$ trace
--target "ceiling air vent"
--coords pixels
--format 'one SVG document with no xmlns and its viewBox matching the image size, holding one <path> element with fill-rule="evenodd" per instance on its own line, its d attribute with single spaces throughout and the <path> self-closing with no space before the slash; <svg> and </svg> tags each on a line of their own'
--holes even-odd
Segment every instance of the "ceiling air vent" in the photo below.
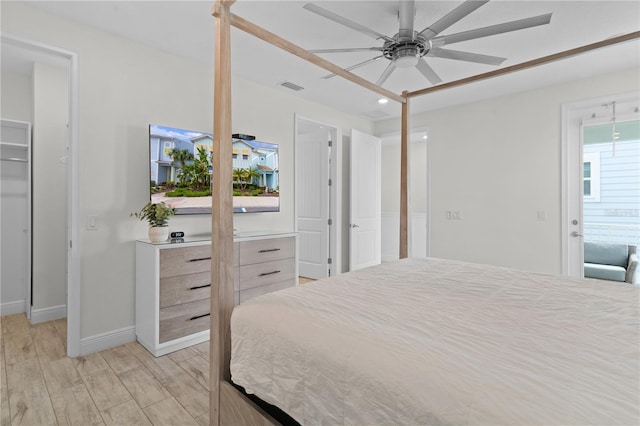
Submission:
<svg viewBox="0 0 640 426">
<path fill-rule="evenodd" d="M 364 116 L 370 119 L 375 120 L 386 118 L 391 116 L 387 113 L 382 111 L 370 111 L 372 112 L 363 113 Z"/>
<path fill-rule="evenodd" d="M 305 88 L 290 82 L 286 81 L 280 84 L 280 85 L 287 88 L 295 91 L 299 91 L 304 89 Z"/>
</svg>

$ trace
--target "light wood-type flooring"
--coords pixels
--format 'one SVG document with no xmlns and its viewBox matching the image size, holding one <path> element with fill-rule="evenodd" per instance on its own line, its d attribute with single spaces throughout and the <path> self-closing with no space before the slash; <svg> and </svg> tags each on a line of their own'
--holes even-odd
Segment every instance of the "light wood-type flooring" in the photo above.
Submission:
<svg viewBox="0 0 640 426">
<path fill-rule="evenodd" d="M 131 343 L 78 358 L 66 358 L 66 319 L 31 325 L 24 314 L 1 316 L 0 349 L 1 389 L 0 422 L 1 426 L 18 425 L 38 426 L 45 425 L 169 425 L 173 426 L 192 425 L 207 425 L 209 421 L 209 341 L 157 358 L 136 342 Z"/>
</svg>

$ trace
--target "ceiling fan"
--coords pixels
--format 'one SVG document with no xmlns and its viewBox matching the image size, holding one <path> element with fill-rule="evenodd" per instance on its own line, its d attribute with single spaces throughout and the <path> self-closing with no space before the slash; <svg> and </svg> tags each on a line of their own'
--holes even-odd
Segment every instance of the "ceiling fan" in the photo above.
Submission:
<svg viewBox="0 0 640 426">
<path fill-rule="evenodd" d="M 416 67 L 434 86 L 443 81 L 430 65 L 425 61 L 425 57 L 436 57 L 499 66 L 506 58 L 447 49 L 442 46 L 460 42 L 523 29 L 548 24 L 551 18 L 551 13 L 479 28 L 447 35 L 438 35 L 489 1 L 490 0 L 467 0 L 434 23 L 419 31 L 414 30 L 415 0 L 399 0 L 399 10 L 398 14 L 399 32 L 392 36 L 387 36 L 311 3 L 304 4 L 304 8 L 321 16 L 378 40 L 383 41 L 383 46 L 376 47 L 308 50 L 317 54 L 330 53 L 373 51 L 381 53 L 377 56 L 344 69 L 350 71 L 372 63 L 383 58 L 390 61 L 387 67 L 377 81 L 376 85 L 382 85 L 396 68 L 405 68 Z M 329 74 L 323 78 L 331 78 L 336 74 Z"/>
</svg>

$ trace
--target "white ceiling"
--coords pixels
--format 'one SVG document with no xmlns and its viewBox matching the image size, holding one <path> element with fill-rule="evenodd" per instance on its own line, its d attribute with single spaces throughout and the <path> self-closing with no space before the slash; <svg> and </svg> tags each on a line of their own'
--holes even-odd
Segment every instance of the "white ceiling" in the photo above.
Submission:
<svg viewBox="0 0 640 426">
<path fill-rule="evenodd" d="M 454 49 L 509 58 L 501 66 L 508 66 L 619 35 L 640 30 L 640 1 L 587 1 L 493 0 L 442 32 L 443 35 L 552 12 L 551 24 L 446 46 Z M 214 1 L 27 1 L 33 6 L 171 53 L 213 65 L 214 31 L 215 20 L 210 13 Z M 400 107 L 394 101 L 380 106 L 376 101 L 380 96 L 341 78 L 322 79 L 326 71 L 238 30 L 232 32 L 232 72 L 246 79 L 351 113 L 377 119 L 400 116 Z M 636 68 L 640 65 L 640 43 L 636 40 L 533 69 L 412 99 L 411 113 L 568 81 L 617 70 Z M 239 0 L 232 8 L 232 12 L 306 49 L 366 47 L 380 46 L 381 42 L 312 13 L 302 8 L 306 1 Z M 392 37 L 397 31 L 398 1 L 314 1 L 317 5 Z M 429 57 L 428 61 L 445 82 L 493 70 L 493 66 Z M 462 1 L 416 1 L 416 29 L 423 29 L 459 5 Z M 382 87 L 397 93 L 429 87 L 429 82 L 414 68 L 396 70 Z M 376 52 L 321 54 L 341 67 L 347 67 L 376 56 Z M 374 83 L 386 66 L 387 61 L 383 59 L 353 72 Z M 285 80 L 305 88 L 297 93 L 280 86 Z"/>
</svg>

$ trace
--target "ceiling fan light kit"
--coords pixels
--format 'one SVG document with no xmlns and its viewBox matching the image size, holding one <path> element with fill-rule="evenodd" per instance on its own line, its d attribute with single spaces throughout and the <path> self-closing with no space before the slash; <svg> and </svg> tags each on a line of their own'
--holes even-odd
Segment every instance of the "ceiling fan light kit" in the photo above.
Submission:
<svg viewBox="0 0 640 426">
<path fill-rule="evenodd" d="M 384 57 L 392 61 L 398 68 L 407 68 L 414 67 L 418 62 L 421 57 L 425 55 L 428 51 L 423 41 L 417 39 L 415 40 L 410 39 L 391 43 L 389 42 L 385 43 L 383 54 Z"/>
<path fill-rule="evenodd" d="M 383 46 L 377 47 L 309 50 L 313 53 L 343 53 L 369 51 L 381 52 L 383 54 L 344 69 L 350 71 L 372 63 L 383 57 L 390 62 L 376 82 L 378 86 L 382 86 L 396 68 L 416 68 L 433 85 L 441 83 L 442 79 L 424 58 L 433 57 L 498 66 L 504 62 L 506 58 L 441 48 L 446 45 L 529 28 L 550 23 L 551 13 L 541 15 L 474 29 L 448 35 L 439 34 L 489 1 L 490 0 L 468 0 L 419 32 L 414 30 L 416 9 L 414 0 L 399 0 L 398 20 L 399 24 L 398 32 L 393 36 L 387 36 L 311 3 L 305 4 L 304 8 L 325 18 L 383 42 Z M 331 78 L 336 74 L 330 74 L 322 78 Z"/>
</svg>

